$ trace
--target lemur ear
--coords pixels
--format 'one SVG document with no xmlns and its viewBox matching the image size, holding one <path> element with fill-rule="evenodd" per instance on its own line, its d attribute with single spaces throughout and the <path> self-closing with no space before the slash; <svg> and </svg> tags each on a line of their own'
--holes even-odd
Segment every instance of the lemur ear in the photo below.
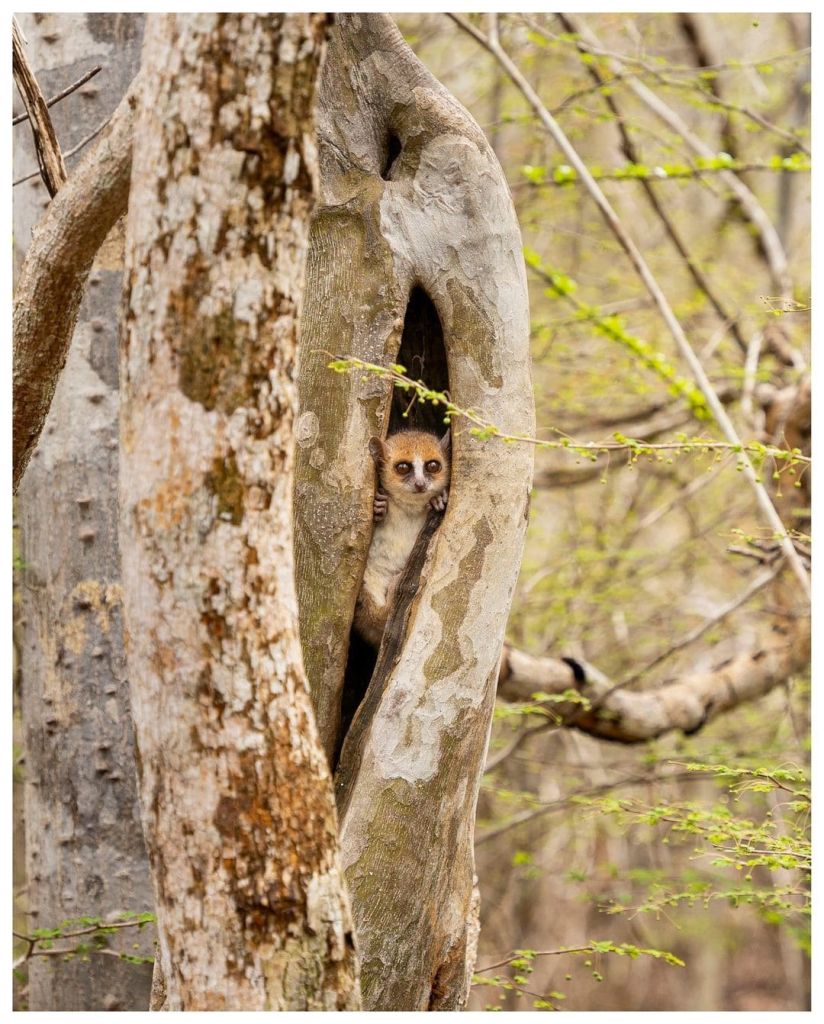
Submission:
<svg viewBox="0 0 824 1024">
<path fill-rule="evenodd" d="M 440 445 L 444 454 L 449 454 L 451 449 L 451 430 L 448 426 L 445 433 L 440 440 Z"/>
<path fill-rule="evenodd" d="M 381 462 L 385 459 L 384 443 L 378 436 L 374 436 L 369 439 L 368 448 L 369 452 L 375 462 L 376 466 L 380 466 Z"/>
</svg>

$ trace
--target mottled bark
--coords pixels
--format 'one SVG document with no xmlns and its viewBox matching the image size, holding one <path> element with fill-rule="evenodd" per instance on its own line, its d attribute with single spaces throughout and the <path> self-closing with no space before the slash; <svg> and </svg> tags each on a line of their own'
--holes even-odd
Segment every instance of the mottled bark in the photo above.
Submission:
<svg viewBox="0 0 824 1024">
<path fill-rule="evenodd" d="M 121 434 L 121 532 L 133 707 L 139 750 L 139 790 L 153 876 L 168 1009 L 354 1009 L 358 1003 L 357 969 L 350 918 L 336 846 L 336 818 L 328 767 L 317 737 L 299 647 L 293 573 L 291 506 L 296 330 L 313 194 L 315 85 L 325 34 L 325 15 L 210 15 L 150 16 L 144 56 L 129 211 Z"/>
<path fill-rule="evenodd" d="M 117 527 L 118 310 L 122 284 L 123 235 L 116 227 L 96 256 L 85 297 L 80 283 L 70 297 L 75 306 L 69 318 L 60 286 L 40 296 L 48 308 L 18 310 L 19 318 L 57 326 L 71 349 L 39 445 L 18 494 L 22 560 L 19 623 L 23 716 L 28 929 L 53 927 L 70 918 L 152 910 L 152 892 L 138 812 L 131 723 L 122 636 L 120 572 Z M 75 81 L 91 63 L 106 66 L 93 93 L 73 96 L 52 109 L 61 137 L 71 146 L 114 110 L 138 66 L 142 17 L 81 15 L 21 15 L 39 81 L 50 94 Z M 151 969 L 95 954 L 88 961 L 36 958 L 28 963 L 28 1008 L 37 1011 L 145 1010 L 148 1004 Z M 71 264 L 71 242 L 79 237 L 74 229 L 54 230 L 53 211 L 75 187 L 72 176 L 50 207 L 30 246 L 43 272 L 63 281 L 57 268 Z M 42 214 L 47 192 L 39 178 L 14 192 L 15 263 L 21 264 L 33 224 Z M 113 950 L 152 955 L 153 928 L 123 931 L 111 941 Z M 26 171 L 35 160 L 27 125 L 16 128 L 15 171 Z M 77 257 L 89 270 L 95 250 L 83 250 Z M 91 211 L 80 205 L 76 216 L 92 220 Z M 47 238 L 57 249 L 52 264 Z"/>
<path fill-rule="evenodd" d="M 368 436 L 388 431 L 392 398 L 383 383 L 366 375 L 335 376 L 326 368 L 331 353 L 387 364 L 416 351 L 409 370 L 432 384 L 446 384 L 458 406 L 472 407 L 509 432 L 530 432 L 534 426 L 528 348 L 528 309 L 520 234 L 503 174 L 478 125 L 417 60 L 385 15 L 343 15 L 338 20 L 324 69 L 319 112 L 321 201 L 312 226 L 302 338 L 296 496 L 298 581 L 304 654 L 323 741 L 331 758 L 341 742 L 341 710 L 350 626 L 370 537 L 374 471 L 367 449 Z M 530 449 L 479 440 L 457 421 L 453 426 L 452 484 L 447 514 L 431 543 L 408 615 L 405 641 L 373 680 L 341 755 L 341 779 L 345 791 L 341 841 L 361 953 L 363 997 L 368 1009 L 459 1009 L 465 1003 L 477 929 L 472 903 L 474 813 L 491 718 L 503 632 L 522 552 L 532 464 Z"/>
</svg>

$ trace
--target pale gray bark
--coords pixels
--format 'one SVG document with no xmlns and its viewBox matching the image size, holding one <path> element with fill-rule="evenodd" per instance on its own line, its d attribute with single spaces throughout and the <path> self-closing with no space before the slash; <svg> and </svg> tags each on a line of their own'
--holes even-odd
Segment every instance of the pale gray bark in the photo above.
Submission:
<svg viewBox="0 0 824 1024">
<path fill-rule="evenodd" d="M 31 216 L 37 206 L 48 206 L 48 200 L 40 200 L 40 178 L 33 178 L 16 192 L 19 225 L 28 241 L 28 226 L 37 224 L 19 275 L 14 303 L 13 486 L 15 492 L 39 439 L 67 355 L 89 272 L 100 246 L 126 207 L 131 156 L 132 112 L 130 96 L 125 97 L 113 114 L 111 98 L 120 99 L 123 67 L 135 70 L 135 59 L 102 72 L 104 93 L 98 101 L 101 85 L 87 85 L 68 101 L 76 105 L 85 99 L 86 104 L 73 123 L 87 133 L 90 124 L 97 127 L 111 114 L 111 120 L 92 149 L 86 153 L 41 220 Z M 58 20 L 62 33 L 53 25 L 47 32 L 52 60 L 62 40 L 72 54 L 89 41 L 83 29 L 64 23 L 60 16 L 38 15 L 40 19 Z M 104 39 L 109 16 L 105 16 L 97 33 Z M 71 69 L 84 61 L 64 64 L 60 78 Z M 30 150 L 23 146 L 19 151 L 32 161 Z M 56 124 L 60 124 L 59 105 L 54 108 Z"/>
<path fill-rule="evenodd" d="M 122 271 L 122 234 L 115 229 L 97 256 L 83 303 L 81 286 L 76 296 L 77 328 L 64 331 L 72 347 L 41 441 L 18 495 L 22 559 L 20 598 L 21 687 L 25 731 L 24 760 L 28 928 L 53 927 L 70 918 L 152 910 L 152 894 L 137 805 L 132 734 L 122 639 L 120 575 L 117 524 L 118 313 Z M 39 83 L 50 94 L 77 79 L 90 64 L 104 64 L 93 93 L 69 97 L 70 112 L 57 105 L 51 109 L 60 137 L 70 146 L 114 110 L 138 64 L 142 17 L 129 15 L 118 17 L 91 15 L 21 15 Z M 94 955 L 89 962 L 36 958 L 28 963 L 29 1010 L 126 1010 L 147 1008 L 151 968 Z M 38 178 L 15 191 L 15 262 L 19 265 L 27 249 L 32 225 L 42 214 L 47 192 Z M 153 928 L 139 932 L 126 929 L 111 945 L 126 952 L 152 955 Z M 16 127 L 15 171 L 20 173 L 36 165 L 28 125 Z M 20 314 L 32 318 L 37 312 L 29 308 Z M 56 319 L 54 310 L 39 312 Z"/>
<path fill-rule="evenodd" d="M 775 624 L 755 650 L 744 652 L 707 671 L 686 673 L 658 688 L 645 690 L 615 689 L 615 685 L 593 666 L 583 665 L 574 668 L 572 662 L 548 657 L 536 657 L 509 647 L 505 648 L 497 694 L 508 702 L 530 702 L 538 693 L 559 694 L 575 689 L 591 703 L 592 709 L 582 708 L 580 704 L 553 704 L 552 710 L 576 728 L 602 739 L 625 743 L 643 742 L 677 729 L 691 735 L 716 717 L 788 683 L 794 674 L 804 671 L 809 663 L 810 621 L 804 617 Z"/>
<path fill-rule="evenodd" d="M 529 367 L 527 297 L 520 234 L 503 174 L 478 125 L 414 57 L 387 15 L 346 15 L 339 17 L 323 72 L 320 113 L 321 202 L 312 227 L 302 334 L 296 500 L 298 581 L 304 654 L 323 741 L 331 758 L 341 743 L 341 708 L 351 620 L 370 536 L 374 470 L 367 452 L 368 437 L 388 429 L 391 397 L 385 385 L 367 375 L 334 376 L 326 367 L 331 354 L 351 355 L 384 365 L 396 360 L 404 331 L 432 345 L 429 365 L 408 367 L 431 384 L 442 331 L 451 397 L 460 406 L 474 408 L 509 433 L 532 432 L 534 419 Z M 521 556 L 532 467 L 530 448 L 478 440 L 455 422 L 449 509 L 431 544 L 414 594 L 388 628 L 377 671 L 342 749 L 337 779 L 342 810 L 341 843 L 359 939 L 365 1006 L 370 1009 L 460 1009 L 465 1003 L 477 928 L 472 898 L 474 812 L 488 737 L 504 628 Z M 422 290 L 437 312 L 440 330 L 417 298 Z"/>
<path fill-rule="evenodd" d="M 360 1000 L 352 928 L 338 855 L 335 809 L 328 767 L 316 731 L 300 653 L 293 573 L 291 506 L 296 335 L 315 171 L 314 116 L 315 83 L 325 38 L 325 15 L 150 15 L 144 55 L 129 210 L 121 433 L 121 539 L 142 813 L 153 874 L 167 1009 L 356 1009 Z"/>
</svg>

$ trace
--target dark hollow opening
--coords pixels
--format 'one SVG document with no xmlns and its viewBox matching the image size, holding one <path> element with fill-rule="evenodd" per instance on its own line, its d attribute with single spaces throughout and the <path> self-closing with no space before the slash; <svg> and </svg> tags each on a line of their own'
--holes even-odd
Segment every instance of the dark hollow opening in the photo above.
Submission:
<svg viewBox="0 0 824 1024">
<path fill-rule="evenodd" d="M 396 362 L 405 367 L 407 376 L 423 382 L 431 389 L 448 393 L 449 387 L 448 367 L 442 325 L 433 302 L 422 288 L 416 286 L 411 292 L 406 309 L 403 332 Z M 377 652 L 352 629 L 341 706 L 341 725 L 335 761 L 337 767 L 344 739 L 369 686 L 376 664 Z M 420 401 L 410 392 L 395 388 L 392 395 L 388 434 L 408 429 L 428 431 L 442 437 L 446 430 L 443 407 Z"/>
<path fill-rule="evenodd" d="M 442 392 L 449 392 L 448 369 L 441 322 L 434 304 L 422 288 L 414 287 L 408 301 L 401 343 L 396 362 L 405 367 L 406 375 L 417 381 L 421 381 L 430 388 Z M 393 394 L 388 434 L 407 429 L 425 430 L 442 435 L 445 429 L 443 407 L 420 401 L 411 393 L 396 388 Z"/>
<path fill-rule="evenodd" d="M 402 150 L 402 146 L 398 137 L 392 133 L 390 133 L 387 140 L 387 150 L 383 168 L 381 172 L 381 177 L 385 180 L 391 180 L 391 172 L 396 161 Z"/>
</svg>

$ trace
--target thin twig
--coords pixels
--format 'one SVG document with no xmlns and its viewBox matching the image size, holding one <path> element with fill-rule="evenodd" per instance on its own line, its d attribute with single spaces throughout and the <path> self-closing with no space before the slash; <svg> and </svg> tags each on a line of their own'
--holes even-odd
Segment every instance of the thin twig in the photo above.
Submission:
<svg viewBox="0 0 824 1024">
<path fill-rule="evenodd" d="M 520 730 L 504 749 L 488 759 L 484 768 L 485 773 L 491 772 L 513 754 L 526 740 L 539 733 L 547 731 L 555 727 L 557 723 L 553 721 L 546 721 L 537 726 Z"/>
<path fill-rule="evenodd" d="M 757 330 L 751 337 L 747 350 L 744 368 L 744 378 L 741 397 L 741 409 L 743 414 L 751 423 L 753 416 L 753 398 L 755 387 L 763 333 Z"/>
<path fill-rule="evenodd" d="M 592 459 L 609 452 L 624 452 L 634 458 L 659 452 L 733 453 L 740 457 L 748 453 L 764 458 L 769 457 L 792 464 L 811 464 L 813 459 L 797 450 L 764 445 L 759 442 L 723 441 L 700 437 L 664 442 L 647 442 L 631 438 L 608 441 L 577 441 L 558 428 L 545 428 L 558 436 L 555 440 L 543 439 L 524 434 L 508 434 L 471 409 L 465 409 L 454 404 L 445 393 L 434 391 L 421 381 L 415 380 L 392 366 L 387 367 L 349 355 L 335 355 L 329 367 L 337 372 L 363 370 L 406 390 L 413 390 L 422 399 L 441 406 L 445 417 L 463 419 L 474 425 L 478 435 L 486 439 L 494 438 L 509 443 L 525 443 L 540 449 L 565 451 Z M 785 532 L 783 527 L 778 533 Z"/>
<path fill-rule="evenodd" d="M 653 182 L 663 184 L 670 182 L 698 179 L 707 176 L 733 172 L 738 173 L 766 172 L 777 173 L 810 173 L 810 166 L 783 166 L 767 161 L 754 161 L 744 162 L 733 160 L 727 164 L 716 166 L 703 166 L 693 165 L 679 169 L 652 168 L 648 173 L 628 173 L 619 169 L 615 171 L 592 173 L 596 181 L 631 182 Z M 543 180 L 533 181 L 527 180 L 514 183 L 517 188 L 553 187 L 560 189 L 579 186 L 583 183 L 576 177 L 563 177 L 560 181 L 551 176 Z M 617 115 L 616 120 L 620 127 L 625 119 Z"/>
<path fill-rule="evenodd" d="M 102 70 L 102 65 L 96 65 L 89 70 L 79 79 L 61 91 L 45 101 L 46 107 L 50 108 L 85 84 Z M 13 118 L 12 125 L 15 126 L 30 118 L 28 112 L 23 112 Z"/>
<path fill-rule="evenodd" d="M 530 952 L 530 958 L 535 957 L 561 955 L 567 953 L 584 953 L 592 951 L 592 945 L 566 948 L 554 950 Z M 481 968 L 477 968 L 474 973 L 479 974 L 507 965 L 513 961 L 523 959 L 523 954 L 516 954 L 496 963 Z"/>
<path fill-rule="evenodd" d="M 653 299 L 670 331 L 682 356 L 689 366 L 712 414 L 731 444 L 740 445 L 740 439 L 669 303 L 638 248 L 626 230 L 587 167 L 560 127 L 544 106 L 532 87 L 499 44 L 491 41 L 460 15 L 448 14 L 451 18 L 490 52 L 501 64 L 528 101 L 548 132 L 581 178 L 608 225 L 617 238 Z M 810 599 L 810 583 L 808 574 L 793 546 L 782 520 L 747 454 L 742 451 L 742 468 L 753 489 L 758 504 L 770 525 L 780 537 L 785 556 L 802 586 L 806 597 Z M 631 89 L 643 88 L 640 83 L 631 82 Z M 732 174 L 731 179 L 745 188 Z M 659 107 L 663 105 L 650 93 Z"/>
<path fill-rule="evenodd" d="M 692 256 L 671 219 L 661 203 L 650 179 L 644 178 L 640 180 L 651 206 L 656 215 L 663 225 L 673 245 L 683 260 L 693 280 L 698 288 L 709 300 L 720 319 L 731 327 L 734 338 L 743 352 L 747 352 L 747 343 L 735 317 L 732 317 L 716 294 L 707 277 Z M 621 116 L 617 103 L 612 95 L 607 94 L 603 98 L 609 109 L 618 119 L 617 124 L 621 139 L 622 148 L 627 159 L 634 164 L 641 164 L 641 156 Z M 562 24 L 571 31 L 577 32 L 576 21 L 566 14 L 559 14 Z M 595 65 L 588 65 L 588 73 L 597 82 L 602 82 L 601 73 Z"/>
<path fill-rule="evenodd" d="M 762 565 L 773 563 L 780 553 L 780 549 L 776 547 L 771 554 L 765 552 L 742 546 L 736 545 L 729 545 L 726 549 L 729 554 L 736 554 L 753 559 Z"/>
<path fill-rule="evenodd" d="M 707 472 L 688 482 L 676 496 L 648 514 L 638 525 L 637 533 L 648 528 L 665 516 L 676 507 L 693 496 L 716 479 L 716 474 Z"/>
<path fill-rule="evenodd" d="M 601 695 L 592 705 L 593 710 L 615 692 L 631 685 L 676 653 L 698 640 L 709 630 L 745 604 L 757 593 L 773 581 L 779 574 L 784 566 L 779 564 L 756 578 L 736 597 L 715 614 L 706 619 L 694 629 L 664 651 L 657 655 L 643 666 Z"/>
<path fill-rule="evenodd" d="M 64 159 L 68 159 L 72 157 L 92 141 L 105 129 L 112 119 L 113 113 L 104 120 L 88 135 L 75 146 L 64 154 Z M 35 171 L 17 179 L 12 183 L 14 187 L 38 176 L 39 171 Z"/>
<path fill-rule="evenodd" d="M 477 837 L 475 841 L 476 848 L 523 824 L 549 813 L 562 810 L 576 804 L 579 799 L 597 796 L 623 786 L 631 786 L 672 781 L 696 781 L 699 777 L 693 772 L 678 772 L 658 775 L 648 774 L 620 779 L 589 788 L 576 790 L 567 796 L 526 811 Z"/>
</svg>

